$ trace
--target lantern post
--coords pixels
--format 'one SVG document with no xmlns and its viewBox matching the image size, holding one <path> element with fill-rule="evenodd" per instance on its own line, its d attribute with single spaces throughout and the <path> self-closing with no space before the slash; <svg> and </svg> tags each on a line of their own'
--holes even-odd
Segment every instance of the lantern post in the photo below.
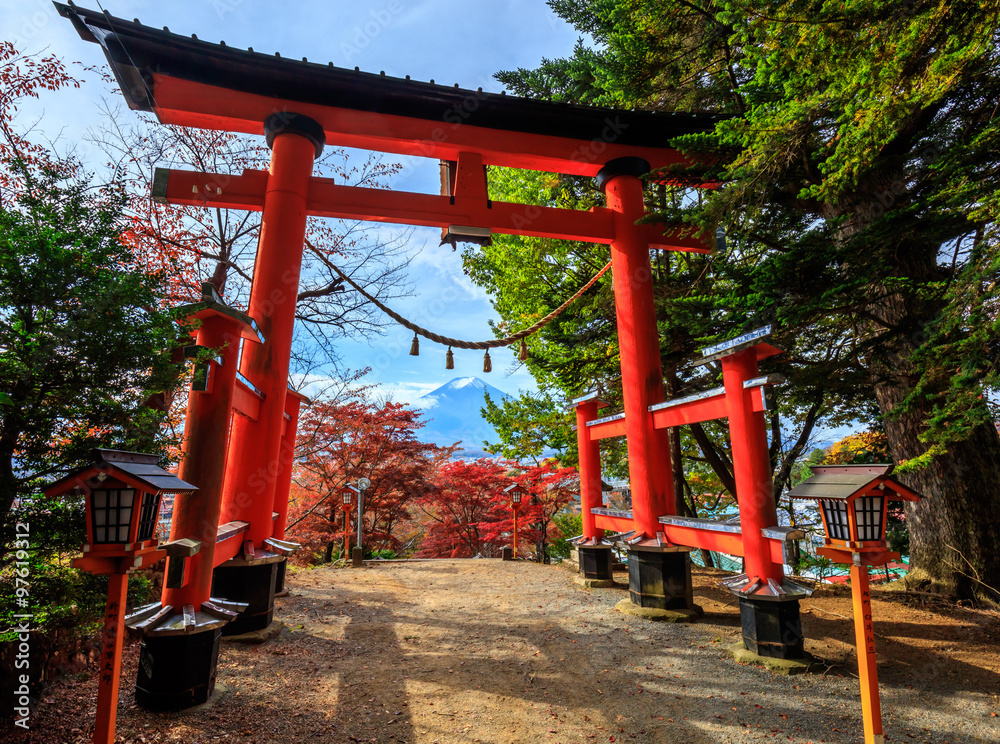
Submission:
<svg viewBox="0 0 1000 744">
<path fill-rule="evenodd" d="M 45 489 L 46 496 L 57 496 L 70 493 L 83 494 L 85 501 L 87 543 L 83 547 L 83 556 L 73 560 L 73 566 L 92 574 L 108 576 L 109 582 L 101 640 L 102 644 L 93 744 L 114 744 L 128 582 L 128 573 L 163 559 L 168 553 L 158 543 L 155 532 L 162 493 L 192 493 L 197 488 L 158 468 L 159 455 L 100 449 L 92 452 L 93 464 L 70 474 Z"/>
<path fill-rule="evenodd" d="M 516 559 L 516 548 L 518 540 L 517 529 L 517 513 L 523 499 L 527 494 L 526 490 L 519 484 L 515 484 L 505 489 L 505 491 L 508 495 L 513 515 L 513 539 L 512 550 L 513 558 Z"/>
<path fill-rule="evenodd" d="M 340 492 L 342 507 L 344 514 L 344 530 L 345 534 L 344 551 L 343 555 L 345 560 L 349 554 L 350 549 L 349 544 L 350 533 L 349 526 L 349 516 L 357 489 L 351 486 L 345 485 Z"/>
<path fill-rule="evenodd" d="M 878 683 L 870 593 L 868 567 L 882 565 L 899 558 L 899 554 L 889 551 L 885 537 L 887 505 L 889 500 L 918 501 L 920 496 L 890 476 L 893 465 L 823 465 L 811 467 L 813 476 L 799 484 L 788 493 L 791 498 L 816 500 L 819 504 L 825 531 L 824 547 L 817 549 L 817 553 L 835 562 L 850 565 L 850 571 L 865 744 L 884 744 L 884 739 Z"/>
</svg>

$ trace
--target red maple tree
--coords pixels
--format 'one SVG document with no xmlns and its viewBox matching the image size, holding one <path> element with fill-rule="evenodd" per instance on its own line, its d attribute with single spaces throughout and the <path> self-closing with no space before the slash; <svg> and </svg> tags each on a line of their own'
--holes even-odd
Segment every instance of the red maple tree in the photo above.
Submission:
<svg viewBox="0 0 1000 744">
<path fill-rule="evenodd" d="M 80 86 L 80 81 L 70 75 L 64 63 L 56 57 L 27 54 L 9 41 L 0 41 L 0 167 L 0 202 L 7 202 L 8 196 L 2 192 L 19 192 L 26 187 L 24 180 L 31 169 L 47 168 L 63 171 L 76 167 L 71 160 L 55 160 L 49 148 L 32 141 L 29 137 L 31 126 L 23 126 L 15 123 L 23 103 L 28 99 L 37 99 L 42 91 L 54 91 L 63 88 Z M 17 161 L 29 170 L 16 166 Z"/>
<path fill-rule="evenodd" d="M 419 410 L 392 401 L 372 399 L 370 386 L 353 390 L 353 397 L 345 400 L 319 401 L 307 409 L 300 418 L 293 498 L 289 508 L 289 535 L 312 548 L 303 552 L 316 557 L 322 552 L 329 561 L 335 549 L 344 543 L 344 520 L 340 493 L 345 486 L 355 486 L 359 478 L 368 478 L 371 484 L 364 492 L 362 533 L 366 553 L 386 550 L 401 551 L 413 544 L 418 527 L 411 520 L 411 502 L 415 496 L 429 490 L 438 463 L 449 456 L 453 450 L 418 441 L 416 434 L 424 424 Z M 350 532 L 356 531 L 356 511 L 352 510 L 349 516 Z"/>
<path fill-rule="evenodd" d="M 579 479 L 576 469 L 561 467 L 553 460 L 541 464 L 527 467 L 514 465 L 518 473 L 512 478 L 530 494 L 518 511 L 519 537 L 535 542 L 535 559 L 541 562 L 548 562 L 547 545 L 551 540 L 563 537 L 553 519 L 579 494 Z M 528 529 L 521 528 L 523 523 Z"/>
<path fill-rule="evenodd" d="M 480 459 L 473 461 L 457 461 L 444 463 L 438 470 L 434 486 L 416 499 L 416 503 L 426 517 L 426 530 L 418 557 L 495 557 L 508 541 L 513 528 L 512 513 L 504 490 L 512 483 L 506 465 L 494 460 Z"/>
</svg>

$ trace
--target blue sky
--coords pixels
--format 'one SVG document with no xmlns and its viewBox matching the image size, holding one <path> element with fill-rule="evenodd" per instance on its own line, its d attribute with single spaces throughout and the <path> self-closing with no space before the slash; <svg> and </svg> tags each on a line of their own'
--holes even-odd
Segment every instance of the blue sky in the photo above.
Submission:
<svg viewBox="0 0 1000 744">
<path fill-rule="evenodd" d="M 497 70 L 536 66 L 542 58 L 569 54 L 579 34 L 553 14 L 542 0 L 513 0 L 486 3 L 457 0 L 372 0 L 278 3 L 249 0 L 175 0 L 169 3 L 138 0 L 80 0 L 76 4 L 157 27 L 168 26 L 174 33 L 195 34 L 203 40 L 319 61 L 397 76 L 497 91 L 503 88 L 492 77 Z M 344 363 L 351 368 L 373 367 L 367 381 L 382 385 L 398 399 L 408 402 L 458 376 L 480 376 L 507 393 L 535 389 L 532 377 L 514 363 L 514 352 L 499 349 L 492 354 L 494 372 L 483 375 L 481 352 L 455 350 L 455 370 L 445 370 L 445 349 L 423 340 L 419 357 L 408 356 L 412 333 L 394 326 L 387 336 L 365 341 L 344 341 L 338 346 Z M 417 228 L 409 235 L 415 296 L 394 301 L 392 308 L 441 334 L 473 341 L 492 338 L 487 321 L 496 318 L 485 291 L 473 285 L 462 273 L 459 254 L 439 245 L 439 230 Z M 59 17 L 48 0 L 0 0 L 0 24 L 4 37 L 26 51 L 53 53 L 66 61 L 105 66 L 99 46 L 81 41 L 69 22 Z M 63 145 L 79 142 L 78 156 L 93 155 L 85 142 L 86 130 L 101 123 L 99 103 L 107 88 L 92 75 L 84 75 L 87 82 L 79 89 L 47 96 L 25 110 L 23 120 L 40 116 L 40 130 Z M 434 193 L 439 189 L 437 161 L 417 159 L 392 184 L 393 189 Z"/>
</svg>

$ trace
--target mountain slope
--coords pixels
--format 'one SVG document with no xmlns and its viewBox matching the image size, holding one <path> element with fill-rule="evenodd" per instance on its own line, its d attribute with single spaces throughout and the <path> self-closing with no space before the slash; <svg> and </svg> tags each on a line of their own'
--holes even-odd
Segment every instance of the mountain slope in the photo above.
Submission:
<svg viewBox="0 0 1000 744">
<path fill-rule="evenodd" d="M 444 446 L 461 441 L 460 454 L 469 457 L 485 456 L 483 449 L 483 440 L 496 441 L 497 437 L 491 425 L 481 417 L 480 410 L 484 405 L 484 394 L 488 392 L 492 400 L 498 403 L 512 397 L 476 377 L 460 377 L 451 381 L 418 399 L 418 403 L 424 410 L 424 418 L 428 424 L 418 433 L 421 440 Z"/>
</svg>

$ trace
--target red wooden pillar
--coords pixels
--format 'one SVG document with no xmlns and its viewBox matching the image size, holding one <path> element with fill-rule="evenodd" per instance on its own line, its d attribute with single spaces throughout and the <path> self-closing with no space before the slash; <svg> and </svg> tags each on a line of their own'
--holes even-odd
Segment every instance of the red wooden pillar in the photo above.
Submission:
<svg viewBox="0 0 1000 744">
<path fill-rule="evenodd" d="M 200 551 L 187 560 L 186 581 L 181 587 L 163 589 L 162 603 L 178 609 L 189 603 L 197 608 L 210 598 L 216 543 L 226 470 L 226 457 L 241 336 L 253 329 L 249 318 L 216 302 L 213 295 L 208 295 L 207 308 L 194 305 L 200 310 L 194 315 L 203 322 L 196 334 L 198 346 L 217 350 L 221 363 L 214 361 L 208 362 L 206 389 L 190 391 L 185 421 L 184 458 L 181 462 L 178 473 L 182 480 L 198 485 L 198 492 L 178 494 L 175 500 L 171 524 L 170 541 L 191 538 L 201 542 Z M 213 306 L 226 310 L 227 314 L 217 311 Z"/>
<path fill-rule="evenodd" d="M 235 416 L 230 445 L 231 472 L 227 475 L 224 509 L 225 520 L 239 519 L 250 523 L 247 539 L 257 546 L 272 535 L 275 485 L 291 465 L 291 459 L 280 452 L 292 337 L 307 216 L 306 204 L 314 160 L 322 151 L 324 135 L 321 125 L 306 117 L 295 114 L 275 114 L 268 118 L 265 129 L 272 156 L 265 196 L 249 309 L 266 337 L 264 343 L 245 348 L 240 370 L 264 395 L 257 421 Z"/>
<path fill-rule="evenodd" d="M 861 690 L 864 736 L 865 744 L 883 744 L 884 740 L 878 683 L 873 624 L 871 609 L 868 565 L 852 565 L 850 567 L 859 680 Z"/>
<path fill-rule="evenodd" d="M 128 574 L 116 572 L 108 575 L 109 581 L 102 641 L 102 652 L 95 725 L 92 744 L 114 744 L 120 675 L 128 578 Z"/>
<path fill-rule="evenodd" d="M 657 331 L 649 247 L 645 231 L 634 223 L 644 215 L 642 183 L 638 176 L 649 171 L 649 164 L 637 158 L 621 158 L 606 165 L 598 176 L 598 182 L 605 190 L 608 208 L 614 211 L 615 238 L 611 245 L 613 280 L 620 354 L 634 528 L 648 537 L 654 537 L 659 530 L 658 516 L 676 513 L 670 482 L 670 458 L 666 432 L 653 428 L 648 406 L 664 401 L 659 338 Z"/>
<path fill-rule="evenodd" d="M 760 530 L 779 524 L 773 494 L 766 436 L 766 420 L 763 412 L 755 412 L 752 407 L 752 390 L 744 388 L 743 383 L 758 376 L 759 372 L 756 348 L 752 347 L 721 359 L 724 385 L 729 414 L 733 466 L 744 550 L 745 572 L 750 583 L 759 577 L 765 584 L 769 578 L 781 583 L 783 576 L 782 566 L 772 562 L 768 544 Z"/>
<path fill-rule="evenodd" d="M 586 422 L 596 419 L 601 402 L 595 398 L 577 403 L 576 414 L 579 460 L 578 472 L 580 481 L 581 512 L 583 527 L 582 537 L 601 539 L 604 535 L 604 530 L 596 527 L 591 509 L 603 506 L 603 498 L 601 484 L 600 441 L 591 440 Z"/>
<path fill-rule="evenodd" d="M 274 493 L 273 512 L 278 514 L 273 527 L 273 536 L 280 539 L 284 537 L 285 533 L 292 475 L 292 467 L 299 415 L 302 401 L 307 399 L 299 393 L 289 389 L 286 394 L 285 405 L 285 413 L 288 417 L 285 421 L 285 426 L 280 445 L 280 458 L 283 463 L 287 463 L 280 475 Z"/>
</svg>

